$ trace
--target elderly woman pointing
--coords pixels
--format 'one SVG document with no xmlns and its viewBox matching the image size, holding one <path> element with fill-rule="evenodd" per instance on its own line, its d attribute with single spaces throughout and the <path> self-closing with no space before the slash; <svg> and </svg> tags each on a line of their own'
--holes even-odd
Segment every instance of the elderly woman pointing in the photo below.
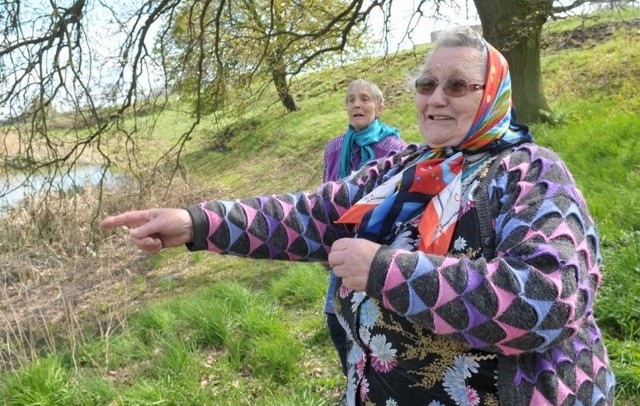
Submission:
<svg viewBox="0 0 640 406">
<path fill-rule="evenodd" d="M 150 253 L 186 243 L 187 248 L 248 257 L 304 261 L 329 261 L 339 279 L 334 298 L 335 311 L 349 339 L 347 399 L 349 405 L 612 405 L 615 382 L 592 308 L 601 279 L 598 236 L 584 200 L 563 162 L 554 152 L 535 144 L 527 128 L 511 120 L 511 86 L 507 62 L 501 54 L 471 29 L 457 29 L 442 34 L 415 81 L 417 117 L 425 142 L 369 164 L 341 181 L 324 183 L 313 193 L 283 194 L 230 201 L 214 200 L 183 209 L 153 209 L 129 212 L 104 219 L 102 227 L 134 226 L 130 237 L 139 248 Z"/>
</svg>

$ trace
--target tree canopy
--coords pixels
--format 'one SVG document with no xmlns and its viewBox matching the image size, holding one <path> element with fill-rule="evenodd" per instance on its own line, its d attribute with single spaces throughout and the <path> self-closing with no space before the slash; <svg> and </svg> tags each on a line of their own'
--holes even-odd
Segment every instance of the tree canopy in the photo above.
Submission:
<svg viewBox="0 0 640 406">
<path fill-rule="evenodd" d="M 301 72 L 333 64 L 346 54 L 363 55 L 368 51 L 364 21 L 356 11 L 358 4 L 345 0 L 308 0 L 301 8 L 300 3 L 290 0 L 276 2 L 260 0 L 256 1 L 222 2 L 186 1 L 178 8 L 174 18 L 166 21 L 163 30 L 166 34 L 159 37 L 156 47 L 159 54 L 168 56 L 166 67 L 169 73 L 169 79 L 177 93 L 191 98 L 196 104 L 196 111 L 207 113 L 224 107 L 235 90 L 249 90 L 250 94 L 258 93 L 268 84 L 274 84 L 281 103 L 290 112 L 298 109 L 293 96 L 289 91 L 289 79 Z"/>
<path fill-rule="evenodd" d="M 139 166 L 140 142 L 145 142 L 158 116 L 172 97 L 180 95 L 190 101 L 192 122 L 171 146 L 162 151 L 162 161 L 178 163 L 193 130 L 200 124 L 203 115 L 226 107 L 230 97 L 237 101 L 247 94 L 259 97 L 268 86 L 274 86 L 280 102 L 290 112 L 298 107 L 289 90 L 290 80 L 302 72 L 341 62 L 368 53 L 367 44 L 385 40 L 390 28 L 390 18 L 399 0 L 247 0 L 232 2 L 224 0 L 135 0 L 125 3 L 102 0 L 33 0 L 0 3 L 0 25 L 4 33 L 0 49 L 0 115 L 3 119 L 3 169 L 32 172 L 41 169 L 61 171 L 88 154 L 106 168 L 113 164 L 114 149 L 108 137 L 120 136 L 130 169 Z M 556 14 L 585 3 L 581 0 L 562 6 L 551 0 L 474 0 L 485 36 L 505 53 L 512 67 L 514 98 L 520 117 L 525 121 L 537 121 L 547 106 L 540 86 L 540 34 L 543 23 Z M 420 0 L 414 2 L 413 16 L 405 23 L 408 38 L 424 19 L 438 16 L 443 5 L 466 6 L 443 0 Z M 382 38 L 374 38 L 366 31 L 375 12 L 382 15 Z M 147 131 L 139 120 L 149 117 Z M 63 123 L 59 113 L 65 111 Z"/>
</svg>

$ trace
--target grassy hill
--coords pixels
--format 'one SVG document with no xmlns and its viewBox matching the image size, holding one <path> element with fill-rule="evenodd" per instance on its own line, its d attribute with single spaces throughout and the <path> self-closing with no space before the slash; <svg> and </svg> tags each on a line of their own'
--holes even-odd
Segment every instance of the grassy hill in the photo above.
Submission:
<svg viewBox="0 0 640 406">
<path fill-rule="evenodd" d="M 0 398 L 6 404 L 142 405 L 147 404 L 285 405 L 335 405 L 344 384 L 324 322 L 322 311 L 327 277 L 320 265 L 236 259 L 172 249 L 150 258 L 139 253 L 127 241 L 126 230 L 100 234 L 86 225 L 96 222 L 77 200 L 90 190 L 71 197 L 62 204 L 70 211 L 50 213 L 48 217 L 29 222 L 26 207 L 17 210 L 8 222 L 0 219 L 0 233 L 7 248 L 29 227 L 39 227 L 41 239 L 0 254 L 3 271 L 3 294 L 0 352 L 1 367 Z M 618 380 L 618 404 L 636 405 L 640 400 L 640 182 L 640 12 L 636 10 L 600 16 L 586 21 L 575 19 L 547 24 L 542 55 L 544 90 L 554 112 L 548 123 L 530 127 L 538 143 L 554 148 L 566 162 L 584 194 L 601 233 L 604 280 L 596 308 Z M 250 113 L 242 121 L 217 124 L 212 117 L 203 121 L 187 146 L 185 176 L 165 194 L 141 196 L 125 189 L 108 192 L 103 197 L 102 215 L 134 207 L 183 205 L 207 198 L 230 198 L 285 191 L 309 190 L 320 183 L 323 144 L 346 128 L 344 93 L 350 81 L 361 76 L 379 83 L 386 97 L 385 123 L 398 127 L 406 141 L 420 142 L 412 94 L 405 80 L 422 59 L 427 45 L 381 59 L 363 60 L 349 66 L 310 74 L 295 81 L 292 87 L 302 110 L 287 115 L 278 104 L 244 99 Z M 148 145 L 173 141 L 186 124 L 176 109 L 160 118 L 162 125 Z"/>
</svg>

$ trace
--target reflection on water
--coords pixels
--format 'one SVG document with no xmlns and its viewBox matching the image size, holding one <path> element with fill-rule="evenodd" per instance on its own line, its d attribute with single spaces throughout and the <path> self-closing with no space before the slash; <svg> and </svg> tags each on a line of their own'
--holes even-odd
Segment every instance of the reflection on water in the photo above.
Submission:
<svg viewBox="0 0 640 406">
<path fill-rule="evenodd" d="M 82 167 L 75 167 L 67 173 L 59 174 L 53 176 L 44 174 L 40 175 L 32 175 L 27 178 L 25 174 L 12 175 L 7 178 L 0 179 L 0 210 L 4 207 L 15 205 L 27 196 L 32 196 L 39 193 L 44 192 L 49 188 L 54 191 L 65 191 L 81 189 L 86 185 L 97 185 L 104 178 L 103 183 L 109 185 L 115 185 L 124 178 L 119 175 L 115 175 L 101 167 L 97 166 L 84 166 Z"/>
</svg>

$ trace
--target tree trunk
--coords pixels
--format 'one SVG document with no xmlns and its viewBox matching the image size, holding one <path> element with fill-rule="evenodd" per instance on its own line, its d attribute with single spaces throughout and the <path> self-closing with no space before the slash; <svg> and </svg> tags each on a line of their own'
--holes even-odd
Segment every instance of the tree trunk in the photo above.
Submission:
<svg viewBox="0 0 640 406">
<path fill-rule="evenodd" d="M 284 59 L 279 55 L 277 55 L 272 62 L 271 67 L 272 78 L 279 98 L 283 105 L 289 112 L 296 111 L 299 109 L 294 98 L 291 94 L 287 80 Z"/>
<path fill-rule="evenodd" d="M 549 115 L 550 109 L 544 97 L 542 86 L 540 54 L 541 37 L 542 27 L 551 13 L 553 0 L 474 0 L 481 22 L 484 38 L 503 53 L 509 63 L 513 90 L 513 104 L 517 113 L 517 121 L 525 124 L 542 121 Z"/>
</svg>

